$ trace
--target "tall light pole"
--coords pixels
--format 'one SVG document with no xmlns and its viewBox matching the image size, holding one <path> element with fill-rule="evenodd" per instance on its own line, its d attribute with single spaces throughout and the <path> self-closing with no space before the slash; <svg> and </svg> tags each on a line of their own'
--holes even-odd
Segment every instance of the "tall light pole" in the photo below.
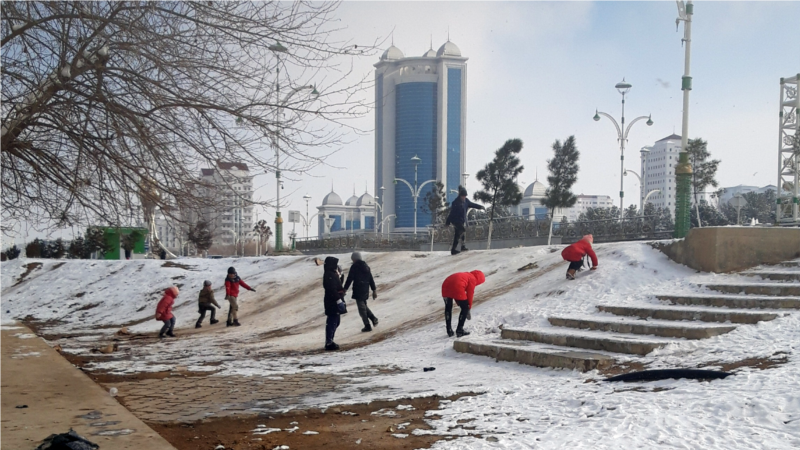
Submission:
<svg viewBox="0 0 800 450">
<path fill-rule="evenodd" d="M 631 121 L 627 128 L 625 126 L 625 118 L 624 114 L 625 102 L 625 94 L 628 93 L 632 86 L 624 80 L 614 86 L 622 96 L 622 106 L 621 127 L 612 116 L 606 113 L 597 111 L 593 119 L 598 122 L 602 115 L 612 121 L 617 131 L 620 144 L 620 153 L 621 151 L 620 164 L 621 169 L 620 176 L 620 217 L 623 218 L 624 204 L 624 187 L 623 183 L 624 171 L 624 151 L 630 129 L 639 120 L 647 119 L 647 125 L 651 126 L 653 123 L 650 116 L 641 116 Z"/>
<path fill-rule="evenodd" d="M 306 203 L 306 224 L 305 222 L 306 239 L 308 239 L 309 235 L 309 224 L 308 222 L 310 221 L 309 214 L 309 201 L 312 197 L 309 194 L 305 194 L 303 197 Z"/>
<path fill-rule="evenodd" d="M 659 193 L 663 192 L 659 189 L 654 189 L 647 193 L 648 194 L 644 197 L 643 204 L 647 204 L 646 203 L 650 196 L 651 195 L 655 193 Z M 644 215 L 643 206 L 642 207 L 642 215 Z"/>
<path fill-rule="evenodd" d="M 424 182 L 420 185 L 418 185 L 417 170 L 418 172 L 418 164 L 422 161 L 416 155 L 410 159 L 414 165 L 415 171 L 414 184 L 413 188 L 408 181 L 400 178 L 394 178 L 395 185 L 399 181 L 400 181 L 407 185 L 411 191 L 413 199 L 414 205 L 414 235 L 418 234 L 417 233 L 417 204 L 419 195 L 422 188 L 429 183 L 435 182 L 435 179 L 431 179 Z"/>
<path fill-rule="evenodd" d="M 644 193 L 642 181 L 642 179 L 640 175 L 634 171 L 627 169 L 623 172 L 623 173 L 626 177 L 628 173 L 631 173 L 636 176 L 640 184 L 640 203 L 639 208 L 642 212 L 643 210 L 643 198 L 642 194 Z"/>
<path fill-rule="evenodd" d="M 676 30 L 680 22 L 684 21 L 684 37 L 681 42 L 685 45 L 685 62 L 684 73 L 682 77 L 683 107 L 681 146 L 678 163 L 675 170 L 676 178 L 676 195 L 675 200 L 676 204 L 674 238 L 680 238 L 685 237 L 690 227 L 690 187 L 692 172 L 687 153 L 688 139 L 689 96 L 692 86 L 690 72 L 691 26 L 693 11 L 693 5 L 691 0 L 684 4 L 683 0 L 677 0 L 678 13 L 679 17 L 676 20 Z"/>
<path fill-rule="evenodd" d="M 280 65 L 280 54 L 288 52 L 288 49 L 276 40 L 276 43 L 267 48 L 276 55 L 278 63 L 276 69 L 275 87 L 276 97 L 276 131 L 275 142 L 276 164 L 276 207 L 275 230 L 275 251 L 279 252 L 283 250 L 282 234 L 282 227 L 283 221 L 280 210 L 280 194 L 282 187 L 280 167 L 280 129 L 281 111 L 284 105 L 289 99 L 293 95 L 303 89 L 313 89 L 312 95 L 318 96 L 318 92 L 314 86 L 303 86 L 292 89 L 282 101 L 280 99 L 280 87 L 279 83 Z"/>
<path fill-rule="evenodd" d="M 378 234 L 378 225 L 383 223 L 382 218 L 384 213 L 383 210 L 383 200 L 385 189 L 382 185 L 379 189 L 380 193 L 378 198 L 375 203 L 376 208 L 375 213 L 376 220 L 375 223 L 375 233 Z M 378 220 L 378 207 L 380 210 L 380 215 L 381 221 Z"/>
</svg>

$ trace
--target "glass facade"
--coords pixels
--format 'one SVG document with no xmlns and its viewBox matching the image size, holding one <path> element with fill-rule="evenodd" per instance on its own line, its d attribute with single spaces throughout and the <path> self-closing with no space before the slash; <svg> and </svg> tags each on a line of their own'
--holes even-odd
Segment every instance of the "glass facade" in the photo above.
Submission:
<svg viewBox="0 0 800 450">
<path fill-rule="evenodd" d="M 330 231 L 332 232 L 341 231 L 342 229 L 342 216 L 338 215 L 332 215 L 328 217 L 335 220 L 332 223 Z"/>
<path fill-rule="evenodd" d="M 383 96 L 383 74 L 378 74 L 376 81 L 376 132 L 376 175 L 376 190 L 383 186 L 384 186 L 383 179 L 383 108 L 385 102 Z"/>
<path fill-rule="evenodd" d="M 461 165 L 462 97 L 462 69 L 458 68 L 448 68 L 447 71 L 447 142 L 447 163 L 446 174 L 447 182 L 446 189 L 448 201 L 453 201 L 457 195 L 450 190 L 456 190 L 461 182 Z"/>
<path fill-rule="evenodd" d="M 365 229 L 369 229 L 374 230 L 375 228 L 375 218 L 370 216 L 365 216 L 364 219 L 365 225 Z"/>
<path fill-rule="evenodd" d="M 437 163 L 436 143 L 437 129 L 437 84 L 433 82 L 413 82 L 396 85 L 395 170 L 396 177 L 404 179 L 414 186 L 415 167 L 411 160 L 415 155 L 421 160 L 418 166 L 418 185 L 436 177 L 435 170 Z M 396 227 L 414 228 L 414 202 L 410 190 L 402 181 L 395 184 L 395 197 Z M 417 227 L 424 227 L 431 222 L 430 214 L 417 210 Z M 419 193 L 418 207 L 425 195 L 433 187 L 431 182 Z"/>
</svg>

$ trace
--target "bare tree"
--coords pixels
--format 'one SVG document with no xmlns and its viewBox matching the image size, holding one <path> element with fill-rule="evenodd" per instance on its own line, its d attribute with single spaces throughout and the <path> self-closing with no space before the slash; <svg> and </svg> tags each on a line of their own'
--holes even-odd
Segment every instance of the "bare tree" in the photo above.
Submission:
<svg viewBox="0 0 800 450">
<path fill-rule="evenodd" d="M 207 201 L 193 187 L 199 169 L 223 161 L 244 161 L 261 173 L 276 173 L 276 154 L 281 153 L 281 173 L 302 173 L 322 163 L 343 141 L 350 119 L 366 114 L 365 78 L 351 75 L 352 58 L 373 54 L 375 43 L 364 46 L 336 40 L 339 32 L 332 22 L 338 3 L 274 2 L 156 2 L 132 1 L 104 2 L 64 1 L 56 2 L 5 2 L 2 9 L 2 213 L 3 231 L 20 222 L 61 226 L 91 222 L 117 226 L 133 224 L 143 202 L 150 202 L 167 214 L 178 209 L 208 207 Z M 269 207 L 269 200 L 255 202 Z"/>
</svg>

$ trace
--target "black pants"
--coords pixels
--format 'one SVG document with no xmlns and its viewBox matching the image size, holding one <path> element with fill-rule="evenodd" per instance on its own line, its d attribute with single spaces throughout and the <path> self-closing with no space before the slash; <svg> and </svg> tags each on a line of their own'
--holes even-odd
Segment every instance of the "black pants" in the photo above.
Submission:
<svg viewBox="0 0 800 450">
<path fill-rule="evenodd" d="M 326 326 L 326 345 L 333 343 L 334 336 L 337 329 L 340 323 L 340 314 L 333 314 L 327 315 Z"/>
<path fill-rule="evenodd" d="M 454 237 L 452 246 L 450 250 L 457 250 L 459 240 L 461 240 L 461 244 L 462 248 L 464 247 L 465 235 L 466 229 L 464 224 L 453 224 L 454 228 Z"/>
<path fill-rule="evenodd" d="M 210 305 L 206 306 L 200 306 L 199 309 L 200 316 L 198 320 L 197 319 L 197 324 L 201 324 L 205 317 L 207 311 L 210 311 L 210 320 L 214 322 L 215 318 L 216 308 Z"/>
<path fill-rule="evenodd" d="M 469 313 L 470 309 L 468 300 L 454 300 L 460 308 L 460 313 L 458 322 L 457 331 L 463 331 L 463 327 L 467 318 L 467 314 Z M 452 318 L 453 298 L 443 298 L 445 305 L 445 319 L 447 332 L 452 330 L 451 322 Z"/>
<path fill-rule="evenodd" d="M 367 304 L 367 299 L 360 300 L 356 298 L 356 302 L 359 314 L 366 328 L 371 328 L 370 320 L 376 323 L 377 319 L 368 307 Z"/>
<path fill-rule="evenodd" d="M 580 271 L 583 266 L 583 260 L 578 260 L 580 261 L 570 261 L 569 265 L 568 270 L 571 270 Z"/>
</svg>

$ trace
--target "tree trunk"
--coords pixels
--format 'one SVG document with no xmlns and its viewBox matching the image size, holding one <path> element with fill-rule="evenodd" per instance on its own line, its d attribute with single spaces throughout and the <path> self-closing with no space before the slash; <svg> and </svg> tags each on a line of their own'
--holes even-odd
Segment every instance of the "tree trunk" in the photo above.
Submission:
<svg viewBox="0 0 800 450">
<path fill-rule="evenodd" d="M 554 215 L 554 211 L 555 210 L 551 211 L 551 217 L 549 227 L 548 241 L 547 244 L 549 246 L 551 245 L 551 241 L 553 228 Z"/>
<path fill-rule="evenodd" d="M 695 205 L 696 207 L 696 211 L 698 222 L 698 228 L 702 228 L 702 224 L 700 215 L 699 206 L 699 205 L 696 199 Z"/>
<path fill-rule="evenodd" d="M 487 249 L 488 251 L 491 247 L 491 242 L 493 227 L 493 222 L 490 218 L 490 220 L 488 232 Z"/>
</svg>

